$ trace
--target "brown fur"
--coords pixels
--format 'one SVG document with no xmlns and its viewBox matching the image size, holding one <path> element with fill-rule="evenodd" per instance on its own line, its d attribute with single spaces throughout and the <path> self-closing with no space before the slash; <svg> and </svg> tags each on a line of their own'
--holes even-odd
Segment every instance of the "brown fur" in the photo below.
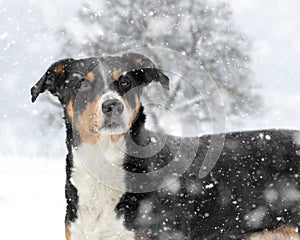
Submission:
<svg viewBox="0 0 300 240">
<path fill-rule="evenodd" d="M 133 113 L 129 120 L 128 125 L 130 127 L 132 126 L 136 118 L 139 111 L 140 103 L 139 99 L 136 93 L 135 95 L 135 105 L 136 105 Z M 129 111 L 131 111 L 131 109 L 132 109 L 130 105 L 126 99 L 124 99 L 124 102 Z"/>
<path fill-rule="evenodd" d="M 65 225 L 65 236 L 66 240 L 71 240 L 71 233 L 69 227 L 70 226 Z"/>
<path fill-rule="evenodd" d="M 64 75 L 65 70 L 64 69 L 64 65 L 62 64 L 60 64 L 56 66 L 54 70 L 55 72 L 61 74 L 59 75 Z"/>
<path fill-rule="evenodd" d="M 111 135 L 110 138 L 113 143 L 117 142 L 123 135 L 124 137 L 124 134 L 121 134 L 117 135 Z"/>
<path fill-rule="evenodd" d="M 122 97 L 124 103 L 129 112 L 132 110 L 132 109 L 128 101 L 125 97 Z"/>
<path fill-rule="evenodd" d="M 137 114 L 133 114 L 130 118 L 128 124 L 130 126 L 132 126 L 136 117 Z"/>
<path fill-rule="evenodd" d="M 94 73 L 90 72 L 87 73 L 87 74 L 82 77 L 84 78 L 90 81 L 90 82 L 94 82 L 95 81 L 95 77 Z"/>
<path fill-rule="evenodd" d="M 135 94 L 135 103 L 136 105 L 135 110 L 137 114 L 139 111 L 140 106 L 140 102 L 139 98 L 137 94 Z"/>
<path fill-rule="evenodd" d="M 72 118 L 73 120 L 74 114 L 74 110 L 73 109 L 74 103 L 72 99 L 71 99 L 68 104 L 67 107 L 67 112 L 71 120 Z"/>
<path fill-rule="evenodd" d="M 142 64 L 142 59 L 140 58 L 136 58 L 134 61 L 134 66 L 137 67 L 141 66 Z"/>
<path fill-rule="evenodd" d="M 83 142 L 91 144 L 95 144 L 101 135 L 95 131 L 99 128 L 99 116 L 97 108 L 98 100 L 99 100 L 99 96 L 97 96 L 93 101 L 87 104 L 84 112 L 80 115 L 78 117 L 76 120 L 76 126 L 82 141 Z"/>
<path fill-rule="evenodd" d="M 300 240 L 300 237 L 297 231 L 294 227 L 288 226 L 282 226 L 276 229 L 254 234 L 250 236 L 249 240 Z"/>
<path fill-rule="evenodd" d="M 113 78 L 115 81 L 119 80 L 120 76 L 121 76 L 121 72 L 118 70 L 113 70 L 112 74 Z"/>
</svg>

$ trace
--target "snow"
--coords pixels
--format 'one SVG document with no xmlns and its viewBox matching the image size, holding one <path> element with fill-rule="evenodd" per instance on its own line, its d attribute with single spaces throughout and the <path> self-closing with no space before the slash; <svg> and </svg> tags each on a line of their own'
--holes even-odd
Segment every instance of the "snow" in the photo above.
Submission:
<svg viewBox="0 0 300 240">
<path fill-rule="evenodd" d="M 279 198 L 279 193 L 274 189 L 266 189 L 264 192 L 264 196 L 267 202 L 272 204 L 273 203 Z"/>
<path fill-rule="evenodd" d="M 64 160 L 58 161 L 57 159 L 39 158 L 30 158 L 7 156 L 2 155 L 0 158 L 0 222 L 1 229 L 0 234 L 0 239 L 47 239 L 51 240 L 56 239 L 64 239 L 64 215 L 65 211 L 64 188 L 64 183 L 65 179 L 64 172 Z"/>
<path fill-rule="evenodd" d="M 0 40 L 5 40 L 3 39 L 7 38 L 8 34 L 6 31 L 4 34 L 3 32 L 0 36 Z"/>
<path fill-rule="evenodd" d="M 71 19 L 67 24 L 68 29 L 70 29 L 71 37 L 71 39 L 75 39 L 72 41 L 75 41 L 79 43 L 86 41 L 86 36 L 91 36 L 90 40 L 94 41 L 98 38 L 97 37 L 105 35 L 102 29 L 100 29 L 99 25 L 95 24 L 90 24 L 88 28 L 87 29 L 78 18 L 73 18 L 75 19 Z"/>
<path fill-rule="evenodd" d="M 165 189 L 169 191 L 173 194 L 175 194 L 180 190 L 181 186 L 181 184 L 179 180 L 176 180 L 176 178 L 172 179 L 168 179 L 167 181 L 168 182 L 163 184 L 167 186 L 166 187 Z M 171 184 L 168 184 L 169 183 Z"/>
<path fill-rule="evenodd" d="M 296 0 L 285 1 L 275 0 L 267 0 L 263 1 L 257 0 L 248 1 L 228 0 L 228 2 L 232 4 L 235 21 L 237 24 L 253 43 L 252 64 L 255 74 L 255 78 L 259 83 L 264 97 L 265 107 L 266 111 L 262 117 L 261 113 L 257 118 L 245 119 L 248 122 L 246 128 L 250 129 L 265 128 L 294 128 L 299 129 L 300 125 L 300 112 L 295 109 L 300 109 L 299 92 L 299 83 L 300 71 L 298 66 L 298 62 L 300 51 L 299 43 L 300 35 L 299 29 L 300 25 L 298 9 L 300 8 L 300 2 Z"/>
<path fill-rule="evenodd" d="M 247 214 L 244 218 L 247 222 L 248 226 L 253 228 L 257 228 L 263 220 L 267 213 L 267 211 L 265 207 L 259 207 L 255 209 Z"/>
<path fill-rule="evenodd" d="M 160 37 L 166 34 L 166 32 L 168 32 L 172 31 L 172 29 L 168 29 L 168 25 L 169 27 L 172 22 L 172 19 L 168 19 L 163 17 L 158 18 L 157 16 L 157 18 L 152 20 L 149 25 L 149 35 L 154 36 Z"/>
<path fill-rule="evenodd" d="M 205 189 L 210 189 L 214 187 L 214 185 L 215 184 L 211 183 L 207 185 L 205 185 Z"/>
</svg>

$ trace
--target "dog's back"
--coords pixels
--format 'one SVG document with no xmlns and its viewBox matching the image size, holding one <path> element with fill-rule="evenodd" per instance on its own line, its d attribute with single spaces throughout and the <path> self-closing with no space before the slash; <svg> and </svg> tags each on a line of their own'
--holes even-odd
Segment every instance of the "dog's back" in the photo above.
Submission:
<svg viewBox="0 0 300 240">
<path fill-rule="evenodd" d="M 279 226 L 287 224 L 297 227 L 300 220 L 300 197 L 299 174 L 300 160 L 299 151 L 300 147 L 299 142 L 300 131 L 285 131 L 270 130 L 266 131 L 256 131 L 229 133 L 225 135 L 207 135 L 200 138 L 197 155 L 187 171 L 176 180 L 176 173 L 173 180 L 169 179 L 171 184 L 157 191 L 149 193 L 126 193 L 119 205 L 119 211 L 124 212 L 127 226 L 143 233 L 148 232 L 152 239 L 243 239 L 262 229 L 273 229 Z M 173 159 L 169 158 L 179 147 L 182 139 L 170 137 L 166 140 L 164 148 L 157 155 L 147 159 L 143 159 L 143 170 L 151 171 L 154 165 L 158 168 L 166 166 Z M 199 173 L 203 162 L 208 153 L 211 143 L 211 139 L 215 136 L 224 137 L 225 142 L 218 160 L 210 173 L 205 178 L 199 178 Z M 141 169 L 141 162 L 129 156 L 128 165 L 133 169 Z M 193 142 L 199 139 L 188 139 L 192 144 L 184 146 L 185 152 L 189 152 Z M 265 233 L 261 239 L 273 239 L 267 237 L 272 233 Z M 157 157 L 163 152 L 164 158 Z M 256 235 L 250 239 L 259 239 Z M 132 163 L 136 160 L 136 166 Z"/>
</svg>

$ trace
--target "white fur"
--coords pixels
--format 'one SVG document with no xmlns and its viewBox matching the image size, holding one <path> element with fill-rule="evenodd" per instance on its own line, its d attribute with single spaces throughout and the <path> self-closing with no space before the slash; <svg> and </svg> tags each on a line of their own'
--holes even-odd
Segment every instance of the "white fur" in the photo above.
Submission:
<svg viewBox="0 0 300 240">
<path fill-rule="evenodd" d="M 125 143 L 123 137 L 119 139 L 116 143 L 111 142 L 109 135 L 102 135 L 96 145 L 84 144 L 73 150 L 74 167 L 71 180 L 77 189 L 79 198 L 77 214 L 78 218 L 72 223 L 70 228 L 71 232 L 71 240 L 82 240 L 86 239 L 91 240 L 129 240 L 134 239 L 134 233 L 125 229 L 123 222 L 123 218 L 116 218 L 115 208 L 120 198 L 125 191 L 124 172 L 122 168 L 122 164 L 124 156 Z"/>
<path fill-rule="evenodd" d="M 128 130 L 130 126 L 128 125 L 131 117 L 133 114 L 133 110 L 129 111 L 125 106 L 123 99 L 115 92 L 111 91 L 109 91 L 102 96 L 98 104 L 98 109 L 100 116 L 100 128 L 99 132 L 102 134 L 122 134 L 128 131 Z M 120 123 L 122 123 L 123 124 L 119 127 L 113 129 L 107 128 L 104 125 L 104 120 L 106 119 L 105 115 L 103 115 L 102 111 L 102 107 L 101 107 L 104 102 L 108 100 L 113 100 L 111 99 L 116 99 L 123 103 L 123 107 L 124 105 L 124 110 L 121 116 L 113 116 L 111 120 L 109 121 L 113 121 L 117 118 Z"/>
</svg>

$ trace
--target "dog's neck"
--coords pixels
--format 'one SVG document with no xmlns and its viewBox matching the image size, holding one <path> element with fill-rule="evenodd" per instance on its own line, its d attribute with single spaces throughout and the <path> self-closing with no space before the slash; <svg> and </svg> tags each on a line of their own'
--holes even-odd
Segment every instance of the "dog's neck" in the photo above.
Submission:
<svg viewBox="0 0 300 240">
<path fill-rule="evenodd" d="M 149 144 L 150 140 L 149 136 L 148 131 L 145 127 L 146 116 L 144 113 L 144 107 L 142 106 L 140 106 L 139 111 L 137 115 L 136 119 L 130 129 L 127 135 L 125 136 L 126 142 L 129 142 L 134 141 L 135 144 L 142 146 Z"/>
<path fill-rule="evenodd" d="M 95 182 L 96 182 L 114 190 L 122 192 L 125 192 L 124 175 L 125 174 L 122 166 L 124 157 L 126 150 L 125 142 L 123 137 L 119 138 L 116 142 L 112 142 L 112 141 L 109 135 L 104 135 L 100 137 L 96 144 L 82 144 L 72 150 L 74 161 L 74 175 L 76 174 L 75 170 L 81 169 L 88 178 L 93 178 Z M 82 176 L 84 178 L 78 181 L 82 181 L 86 178 Z"/>
<path fill-rule="evenodd" d="M 112 140 L 111 135 L 102 134 L 95 144 L 82 143 L 78 145 L 74 145 L 74 136 L 70 122 L 66 121 L 67 135 L 67 139 L 66 143 L 68 148 L 69 154 L 72 156 L 73 162 L 69 164 L 72 165 L 74 172 L 72 178 L 77 174 L 79 168 L 81 172 L 77 177 L 77 181 L 83 181 L 81 179 L 92 178 L 97 182 L 114 190 L 118 191 L 122 194 L 126 192 L 124 180 L 125 174 L 123 167 L 126 152 L 127 142 L 132 141 L 140 145 L 146 145 L 149 141 L 147 131 L 144 126 L 146 117 L 143 111 L 143 107 L 141 106 L 137 115 L 136 119 L 128 132 L 115 140 Z M 71 178 L 71 173 L 67 173 Z M 74 184 L 76 188 L 76 183 L 74 183 Z"/>
</svg>

